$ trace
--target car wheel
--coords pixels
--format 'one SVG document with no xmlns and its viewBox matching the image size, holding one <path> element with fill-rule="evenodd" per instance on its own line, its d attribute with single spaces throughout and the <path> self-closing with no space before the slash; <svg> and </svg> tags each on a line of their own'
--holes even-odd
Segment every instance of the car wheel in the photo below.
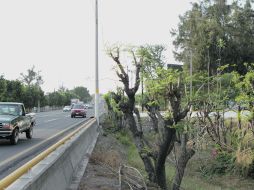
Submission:
<svg viewBox="0 0 254 190">
<path fill-rule="evenodd" d="M 30 127 L 27 131 L 26 129 L 26 137 L 27 139 L 31 139 L 33 135 L 33 126 L 32 123 Z"/>
<path fill-rule="evenodd" d="M 16 145 L 18 143 L 19 137 L 19 131 L 16 127 L 16 130 L 15 128 L 12 134 L 10 139 L 10 143 L 13 145 Z"/>
</svg>

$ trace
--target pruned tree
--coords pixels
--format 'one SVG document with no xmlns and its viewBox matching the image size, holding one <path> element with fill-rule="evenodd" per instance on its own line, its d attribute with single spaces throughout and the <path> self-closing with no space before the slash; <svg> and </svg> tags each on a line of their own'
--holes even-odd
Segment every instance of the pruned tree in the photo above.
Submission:
<svg viewBox="0 0 254 190">
<path fill-rule="evenodd" d="M 176 139 L 176 129 L 174 126 L 179 122 L 185 118 L 189 110 L 189 105 L 187 104 L 182 110 L 182 98 L 183 86 L 181 82 L 181 75 L 179 72 L 171 71 L 171 72 L 162 68 L 157 73 L 160 77 L 159 83 L 151 83 L 151 88 L 157 93 L 164 96 L 169 105 L 169 113 L 168 117 L 164 117 L 160 114 L 159 110 L 155 110 L 157 118 L 159 118 L 158 122 L 161 130 L 158 149 L 153 149 L 150 143 L 146 140 L 142 130 L 142 128 L 134 118 L 134 112 L 138 116 L 138 111 L 135 107 L 135 96 L 140 84 L 140 72 L 145 56 L 143 48 L 137 49 L 132 49 L 127 52 L 131 54 L 135 69 L 135 79 L 134 86 L 130 88 L 130 81 L 128 73 L 124 70 L 124 66 L 120 59 L 120 54 L 123 50 L 119 47 L 115 47 L 109 50 L 109 55 L 117 65 L 117 75 L 124 86 L 124 90 L 127 96 L 127 100 L 120 102 L 120 108 L 124 114 L 133 137 L 134 142 L 141 158 L 143 161 L 149 180 L 159 185 L 163 189 L 167 189 L 167 181 L 165 168 L 166 159 L 172 150 Z M 186 165 L 186 161 L 180 165 L 184 167 L 176 177 L 175 184 L 177 184 L 175 189 L 179 188 L 183 175 L 183 171 Z M 185 143 L 183 151 L 184 155 L 186 155 L 186 145 Z M 184 138 L 186 142 L 186 138 Z"/>
<path fill-rule="evenodd" d="M 110 48 L 109 52 L 109 56 L 113 59 L 116 64 L 118 69 L 116 73 L 120 80 L 123 84 L 125 93 L 126 93 L 127 97 L 126 101 L 121 102 L 120 107 L 120 108 L 124 114 L 127 121 L 127 123 L 132 134 L 134 142 L 141 158 L 142 159 L 147 173 L 150 181 L 155 182 L 156 182 L 156 179 L 154 166 L 152 162 L 151 156 L 148 151 L 147 153 L 145 150 L 147 145 L 142 132 L 138 129 L 138 125 L 134 117 L 135 103 L 135 95 L 139 87 L 140 83 L 140 71 L 142 64 L 143 61 L 142 56 L 140 57 L 137 56 L 137 51 L 136 53 L 133 49 L 128 52 L 132 55 L 132 57 L 135 67 L 135 82 L 133 87 L 130 87 L 130 81 L 129 76 L 125 70 L 123 65 L 120 60 L 120 51 L 121 51 L 119 47 L 115 47 L 111 49 Z"/>
</svg>

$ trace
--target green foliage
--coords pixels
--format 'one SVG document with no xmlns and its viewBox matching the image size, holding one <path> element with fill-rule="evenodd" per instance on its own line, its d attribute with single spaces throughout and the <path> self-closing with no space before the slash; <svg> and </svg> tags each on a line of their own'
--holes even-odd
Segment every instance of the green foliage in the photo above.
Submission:
<svg viewBox="0 0 254 190">
<path fill-rule="evenodd" d="M 13 102 L 17 101 L 18 102 L 22 101 L 23 96 L 25 92 L 25 90 L 23 86 L 20 81 L 8 81 L 7 79 L 6 84 L 6 94 L 4 100 L 4 101 Z"/>
<path fill-rule="evenodd" d="M 165 63 L 163 54 L 166 49 L 164 46 L 158 45 L 150 46 L 152 45 L 147 45 L 138 49 L 139 53 L 143 58 L 142 73 L 141 71 L 142 76 L 146 79 L 153 79 L 157 78 L 157 74 L 156 70 L 159 68 L 164 68 L 166 64 Z"/>
<path fill-rule="evenodd" d="M 129 146 L 133 145 L 132 144 L 132 140 L 128 132 L 129 131 L 123 130 L 120 131 L 115 135 L 119 142 L 124 145 Z"/>
<path fill-rule="evenodd" d="M 128 153 L 127 156 L 129 165 L 143 171 L 142 172 L 143 174 L 145 173 L 144 170 L 144 166 L 142 161 L 137 150 L 135 145 L 132 140 L 131 136 L 127 130 L 121 130 L 115 134 L 116 137 L 120 143 L 126 146 L 127 152 Z"/>
<path fill-rule="evenodd" d="M 24 90 L 25 89 L 23 98 L 21 102 L 23 102 L 27 108 L 30 108 L 37 107 L 38 103 L 38 100 L 40 100 L 44 97 L 44 93 L 41 88 L 35 85 L 31 85 L 29 86 L 24 86 Z M 12 100 L 15 101 L 17 101 L 17 99 Z"/>
<path fill-rule="evenodd" d="M 34 71 L 34 67 L 28 71 L 27 79 L 26 77 L 27 82 L 22 82 L 18 80 L 7 80 L 2 76 L 0 76 L 0 101 L 19 102 L 23 102 L 27 108 L 31 109 L 38 106 L 38 101 L 40 101 L 40 105 L 43 106 L 49 105 L 50 106 L 59 106 L 70 105 L 70 100 L 73 98 L 78 98 L 81 100 L 90 101 L 91 97 L 88 91 L 85 87 L 77 87 L 72 90 L 61 88 L 57 91 L 45 95 L 39 84 L 41 84 L 42 80 L 38 73 Z"/>
<path fill-rule="evenodd" d="M 0 101 L 4 101 L 5 96 L 6 92 L 7 88 L 6 90 L 7 83 L 6 85 L 6 81 L 2 75 L 0 77 Z"/>
<path fill-rule="evenodd" d="M 251 109 L 254 101 L 254 73 L 253 69 L 249 68 L 248 67 L 248 72 L 244 75 L 240 76 L 240 75 L 236 73 L 232 73 L 234 74 L 233 81 L 234 85 L 234 89 L 236 93 L 235 101 L 241 106 L 244 107 Z"/>
<path fill-rule="evenodd" d="M 111 92 L 108 93 L 104 95 L 104 98 L 107 104 L 108 108 L 109 111 L 117 117 L 119 117 L 123 116 L 123 114 L 119 106 L 120 106 L 120 104 L 122 100 L 122 91 L 118 91 L 117 93 Z"/>
<path fill-rule="evenodd" d="M 78 87 L 76 87 L 72 90 L 73 94 L 77 95 L 77 96 L 81 102 L 82 101 L 85 102 L 85 103 L 91 101 L 92 98 L 90 94 L 89 93 L 88 89 L 84 87 L 80 86 Z"/>
<path fill-rule="evenodd" d="M 162 98 L 165 99 L 167 95 L 167 94 L 171 89 L 170 90 L 171 86 L 169 85 L 177 85 L 181 77 L 181 72 L 177 71 L 177 70 L 161 68 L 157 68 L 155 71 L 156 74 L 158 78 L 154 79 L 147 79 L 145 83 L 147 92 L 149 96 L 154 97 L 154 99 L 158 99 Z"/>
<path fill-rule="evenodd" d="M 193 129 L 193 124 L 189 121 L 182 121 L 180 122 L 179 122 L 173 126 L 179 134 L 186 133 L 190 134 L 192 133 L 194 128 Z"/>
<path fill-rule="evenodd" d="M 252 63 L 254 59 L 253 53 L 254 49 L 254 43 L 253 24 L 254 26 L 253 9 L 249 1 L 244 2 L 242 7 L 239 1 L 219 1 L 211 0 L 207 1 L 203 0 L 198 3 L 193 3 L 192 9 L 188 11 L 180 17 L 180 22 L 177 29 L 172 31 L 171 34 L 175 37 L 174 44 L 176 49 L 175 56 L 179 61 L 184 63 L 185 69 L 189 69 L 191 56 L 192 60 L 194 73 L 201 71 L 207 71 L 208 65 L 209 63 L 210 74 L 215 75 L 217 74 L 217 68 L 224 65 L 228 65 L 227 71 L 236 71 L 241 74 L 245 74 L 248 70 L 244 67 L 244 63 Z"/>
<path fill-rule="evenodd" d="M 202 174 L 205 176 L 210 176 L 215 174 L 218 175 L 223 175 L 232 171 L 232 169 L 234 166 L 234 157 L 230 154 L 226 152 L 219 152 L 216 156 L 209 164 L 205 165 L 202 166 Z"/>
<path fill-rule="evenodd" d="M 117 91 L 117 93 L 112 92 L 108 92 L 108 93 L 104 95 L 104 98 L 107 105 L 108 111 L 108 116 L 112 121 L 112 123 L 116 129 L 121 129 L 123 126 L 123 117 L 124 115 L 120 108 L 120 104 L 124 101 L 123 93 L 122 89 L 118 88 Z"/>
</svg>

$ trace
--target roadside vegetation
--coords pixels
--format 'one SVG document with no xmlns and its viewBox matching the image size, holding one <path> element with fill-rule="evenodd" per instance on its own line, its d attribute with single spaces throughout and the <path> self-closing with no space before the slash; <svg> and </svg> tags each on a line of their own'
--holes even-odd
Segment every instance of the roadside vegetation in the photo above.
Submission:
<svg viewBox="0 0 254 190">
<path fill-rule="evenodd" d="M 53 92 L 46 93 L 42 90 L 41 86 L 43 83 L 43 79 L 40 73 L 40 71 L 36 71 L 34 66 L 30 69 L 28 69 L 26 73 L 21 73 L 19 79 L 15 80 L 9 80 L 5 79 L 3 75 L 0 78 L 0 101 L 17 102 L 21 102 L 25 105 L 28 110 L 30 110 L 35 107 L 45 107 L 43 106 L 60 107 L 66 105 L 70 105 L 70 100 L 73 98 L 77 98 L 81 101 L 85 102 L 89 102 L 92 98 L 87 88 L 83 87 L 76 87 L 71 90 L 61 87 L 57 90 Z"/>
<path fill-rule="evenodd" d="M 85 178 L 82 182 L 82 186 L 92 189 L 97 189 L 94 187 L 101 186 L 105 187 L 113 179 L 115 180 L 111 183 L 115 184 L 115 188 L 107 188 L 110 189 L 118 189 L 118 179 L 119 175 L 118 171 L 121 164 L 128 165 L 137 168 L 145 177 L 146 175 L 145 170 L 134 143 L 133 144 L 131 135 L 125 130 L 117 130 L 111 120 L 108 119 L 102 123 L 104 131 L 104 135 L 100 137 L 94 151 L 90 161 L 92 162 L 93 167 L 100 167 L 93 170 L 97 171 L 92 178 L 95 180 L 103 175 L 103 181 L 97 181 L 97 186 L 94 186 L 90 179 Z M 186 172 L 181 185 L 181 189 L 192 190 L 219 190 L 223 189 L 230 190 L 241 190 L 252 189 L 254 182 L 251 178 L 245 178 L 232 173 L 223 174 L 219 173 L 211 173 L 207 170 L 204 170 L 204 166 L 209 165 L 207 168 L 211 166 L 218 169 L 222 166 L 220 161 L 211 158 L 211 151 L 207 148 L 197 152 L 189 162 L 186 168 Z M 166 163 L 166 174 L 170 180 L 175 176 L 175 166 L 173 162 L 174 159 L 171 155 Z M 151 126 L 148 118 L 143 118 L 144 128 L 150 128 Z M 156 187 L 148 182 L 148 189 L 160 189 Z M 86 169 L 87 176 L 91 176 L 91 169 L 89 165 L 87 171 Z M 122 187 L 122 189 L 129 189 L 129 187 Z M 114 176 L 110 175 L 114 170 Z M 101 167 L 104 168 L 102 171 Z"/>
<path fill-rule="evenodd" d="M 108 107 L 109 116 L 117 133 L 122 134 L 118 138 L 121 142 L 136 150 L 136 156 L 140 157 L 138 165 L 133 162 L 134 167 L 140 168 L 149 184 L 156 184 L 162 189 L 187 189 L 198 188 L 194 183 L 200 179 L 216 179 L 218 175 L 223 179 L 229 176 L 234 176 L 248 180 L 253 181 L 254 177 L 254 90 L 254 58 L 252 53 L 254 49 L 253 32 L 254 21 L 252 5 L 251 1 L 235 1 L 229 5 L 226 1 L 215 1 L 211 0 L 193 4 L 192 9 L 183 15 L 177 29 L 170 32 L 174 37 L 175 55 L 178 60 L 184 63 L 183 68 L 179 67 L 173 68 L 165 63 L 164 54 L 165 48 L 160 45 L 149 45 L 137 47 L 114 46 L 108 49 L 108 54 L 115 64 L 116 73 L 123 86 L 105 95 L 105 100 Z M 150 119 L 151 126 L 147 128 L 144 124 L 144 120 L 140 115 L 141 108 L 145 108 L 146 113 Z M 218 183 L 210 187 L 203 188 L 201 183 L 199 189 L 226 188 L 233 189 L 230 184 Z M 198 175 L 188 176 L 188 167 L 192 163 Z M 135 153 L 131 150 L 130 155 Z M 233 112 L 235 116 L 229 115 Z M 246 189 L 250 189 L 247 184 Z M 196 161 L 194 165 L 192 160 Z"/>
</svg>

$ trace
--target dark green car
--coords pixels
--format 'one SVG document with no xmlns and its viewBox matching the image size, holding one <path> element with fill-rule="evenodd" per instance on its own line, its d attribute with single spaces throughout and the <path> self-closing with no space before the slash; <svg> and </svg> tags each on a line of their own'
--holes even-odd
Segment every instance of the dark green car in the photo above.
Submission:
<svg viewBox="0 0 254 190">
<path fill-rule="evenodd" d="M 10 143 L 14 145 L 18 143 L 19 138 L 19 134 L 25 132 L 28 139 L 31 139 L 33 134 L 33 128 L 35 124 L 35 116 L 32 114 L 26 114 L 25 108 L 23 104 L 24 103 L 8 102 L 0 102 L 0 138 L 6 139 L 10 139 Z"/>
</svg>

